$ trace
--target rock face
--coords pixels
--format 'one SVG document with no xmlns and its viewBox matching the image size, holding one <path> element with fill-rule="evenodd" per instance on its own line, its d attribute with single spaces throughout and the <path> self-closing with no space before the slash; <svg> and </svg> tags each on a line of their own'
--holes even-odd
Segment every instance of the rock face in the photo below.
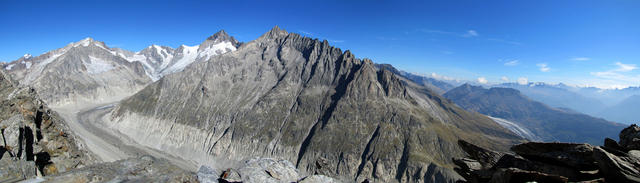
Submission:
<svg viewBox="0 0 640 183">
<path fill-rule="evenodd" d="M 608 137 L 615 138 L 625 125 L 612 122 L 575 112 L 570 112 L 563 110 L 550 107 L 540 102 L 534 101 L 523 95 L 518 90 L 507 88 L 495 88 L 486 89 L 480 86 L 474 86 L 466 84 L 446 92 L 443 96 L 451 100 L 459 106 L 467 110 L 476 112 L 497 118 L 496 121 L 518 134 L 533 141 L 540 141 L 549 142 L 553 141 L 596 144 L 601 146 L 603 138 Z"/>
<path fill-rule="evenodd" d="M 15 66 L 5 69 L 23 86 L 29 86 L 34 88 L 39 92 L 39 97 L 52 106 L 58 106 L 72 104 L 82 101 L 88 102 L 95 101 L 114 101 L 129 93 L 133 93 L 152 81 L 145 73 L 143 65 L 138 62 L 131 62 L 119 56 L 113 49 L 109 48 L 102 42 L 88 38 L 33 58 L 22 58 L 10 63 Z"/>
<path fill-rule="evenodd" d="M 534 159 L 547 162 L 553 162 L 553 164 L 558 164 L 577 169 L 592 170 L 598 167 L 592 163 L 596 161 L 593 158 L 593 149 L 594 147 L 588 144 L 555 143 L 550 143 L 530 142 L 528 143 L 520 144 L 512 147 L 511 150 L 519 155 L 520 155 L 529 159 Z"/>
<path fill-rule="evenodd" d="M 620 138 L 620 146 L 628 150 L 640 150 L 640 127 L 639 127 L 635 124 L 634 124 L 622 130 L 622 131 L 619 136 Z"/>
<path fill-rule="evenodd" d="M 0 70 L 0 128 L 1 132 L 0 151 L 0 182 L 9 181 L 17 181 L 39 175 L 50 175 L 67 171 L 74 168 L 81 167 L 94 162 L 94 158 L 80 146 L 76 139 L 77 139 L 56 113 L 52 111 L 40 100 L 36 98 L 36 94 L 34 89 L 17 87 L 15 83 L 5 72 Z"/>
<path fill-rule="evenodd" d="M 328 176 L 318 174 L 306 176 L 299 171 L 292 163 L 286 160 L 270 158 L 255 157 L 245 161 L 236 167 L 223 170 L 218 170 L 204 165 L 200 167 L 197 173 L 199 182 L 203 183 L 234 182 L 257 183 L 274 182 L 272 183 L 285 182 L 327 183 L 340 182 Z"/>
<path fill-rule="evenodd" d="M 73 170 L 52 176 L 45 177 L 38 181 L 47 182 L 168 182 L 166 183 L 173 182 L 194 183 L 198 182 L 197 176 L 194 173 L 185 171 L 163 159 L 157 159 L 150 156 L 140 156 L 142 157 L 122 160 L 114 162 L 97 164 Z"/>
<path fill-rule="evenodd" d="M 253 183 L 272 182 L 274 183 L 279 182 L 299 182 L 297 181 L 308 178 L 303 176 L 302 175 L 291 162 L 284 160 L 278 160 L 270 158 L 253 158 L 246 161 L 236 169 L 229 169 L 224 171 L 219 178 L 220 182 L 240 182 Z M 333 179 L 325 176 L 319 177 L 317 176 L 308 180 L 322 178 L 322 179 L 333 180 Z"/>
<path fill-rule="evenodd" d="M 433 181 L 452 182 L 460 178 L 451 170 L 453 157 L 461 156 L 463 152 L 456 144 L 459 139 L 503 150 L 509 145 L 522 139 L 485 117 L 464 111 L 433 92 L 410 81 L 403 80 L 388 70 L 376 68 L 372 61 L 358 59 L 349 51 L 344 51 L 330 46 L 327 41 L 320 41 L 287 32 L 276 27 L 258 39 L 242 45 L 235 51 L 212 57 L 207 62 L 196 62 L 181 72 L 165 76 L 119 104 L 111 114 L 113 128 L 145 145 L 182 157 L 196 159 L 214 156 L 239 160 L 257 156 L 278 157 L 294 162 L 294 166 L 306 173 L 324 172 L 328 176 L 353 181 L 365 180 L 383 182 L 395 181 L 412 182 Z"/>
<path fill-rule="evenodd" d="M 3 69 L 13 76 L 23 86 L 30 86 L 36 89 L 43 100 L 52 106 L 95 104 L 109 103 L 118 101 L 135 93 L 151 82 L 156 80 L 165 75 L 180 71 L 193 62 L 208 60 L 210 57 L 235 50 L 241 44 L 236 40 L 224 32 L 220 31 L 207 39 L 201 45 L 191 46 L 183 45 L 176 49 L 164 46 L 152 45 L 138 52 L 133 52 L 117 48 L 110 48 L 105 43 L 88 38 L 68 45 L 62 48 L 51 51 L 36 57 L 26 56 L 5 65 Z"/>
<path fill-rule="evenodd" d="M 529 182 L 533 181 L 542 182 L 636 182 L 640 182 L 640 151 L 633 149 L 629 150 L 618 146 L 616 142 L 610 139 L 606 139 L 608 145 L 604 147 L 593 146 L 588 144 L 558 143 L 546 143 L 532 142 L 516 145 L 510 149 L 517 154 L 502 154 L 497 163 L 491 164 L 481 164 L 482 159 L 491 159 L 495 156 L 477 156 L 477 154 L 487 154 L 488 150 L 481 148 L 464 148 L 471 158 L 459 158 L 453 159 L 458 167 L 456 171 L 466 178 L 466 182 Z M 621 132 L 620 137 L 628 137 L 636 126 L 632 125 Z M 470 146 L 465 142 L 460 142 L 461 146 Z"/>
<path fill-rule="evenodd" d="M 602 149 L 603 148 L 596 147 L 594 151 L 594 158 L 596 158 L 601 171 L 607 181 L 612 182 L 618 182 L 622 183 L 631 182 L 640 182 L 640 158 L 632 156 L 616 156 Z"/>
</svg>

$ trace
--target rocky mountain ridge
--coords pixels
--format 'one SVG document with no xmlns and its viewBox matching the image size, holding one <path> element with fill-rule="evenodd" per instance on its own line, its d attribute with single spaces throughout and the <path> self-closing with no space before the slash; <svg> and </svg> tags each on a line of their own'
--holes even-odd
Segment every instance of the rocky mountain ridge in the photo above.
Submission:
<svg viewBox="0 0 640 183">
<path fill-rule="evenodd" d="M 147 146 L 158 148 L 166 152 L 196 159 L 214 156 L 241 159 L 258 156 L 279 157 L 294 162 L 296 167 L 307 173 L 317 173 L 352 181 L 384 181 L 418 182 L 425 181 L 452 182 L 460 178 L 451 170 L 452 164 L 450 158 L 463 153 L 456 145 L 457 139 L 465 139 L 500 149 L 522 139 L 486 117 L 464 111 L 428 89 L 409 81 L 403 80 L 387 69 L 377 69 L 371 60 L 356 58 L 351 52 L 332 47 L 326 42 L 289 33 L 276 27 L 256 40 L 243 44 L 235 51 L 213 57 L 208 61 L 195 63 L 181 72 L 166 76 L 132 96 L 122 101 L 111 114 L 111 127 Z"/>
<path fill-rule="evenodd" d="M 88 38 L 79 41 L 35 57 L 27 55 L 15 61 L 3 65 L 3 69 L 24 86 L 30 86 L 40 91 L 41 98 L 51 105 L 56 106 L 73 105 L 79 103 L 107 103 L 119 100 L 134 93 L 150 83 L 165 75 L 180 71 L 191 63 L 206 60 L 213 56 L 235 50 L 241 44 L 223 30 L 206 39 L 199 45 L 190 47 L 183 45 L 176 49 L 164 46 L 152 45 L 138 52 L 133 52 L 117 48 L 110 48 L 105 43 Z"/>
</svg>

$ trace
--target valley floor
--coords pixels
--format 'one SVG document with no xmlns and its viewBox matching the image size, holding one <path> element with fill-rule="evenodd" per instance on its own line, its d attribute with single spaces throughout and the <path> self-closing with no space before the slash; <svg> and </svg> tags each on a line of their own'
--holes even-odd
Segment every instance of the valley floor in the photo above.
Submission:
<svg viewBox="0 0 640 183">
<path fill-rule="evenodd" d="M 183 169 L 191 171 L 196 171 L 198 167 L 196 163 L 158 151 L 154 149 L 138 144 L 127 136 L 119 133 L 118 131 L 110 129 L 106 124 L 105 117 L 113 107 L 115 103 L 109 103 L 105 104 L 79 105 L 84 107 L 60 107 L 54 108 L 67 122 L 72 131 L 83 141 L 89 151 L 93 153 L 104 162 L 110 162 L 133 157 L 137 157 L 141 155 L 149 155 L 160 158 L 164 158 Z"/>
</svg>

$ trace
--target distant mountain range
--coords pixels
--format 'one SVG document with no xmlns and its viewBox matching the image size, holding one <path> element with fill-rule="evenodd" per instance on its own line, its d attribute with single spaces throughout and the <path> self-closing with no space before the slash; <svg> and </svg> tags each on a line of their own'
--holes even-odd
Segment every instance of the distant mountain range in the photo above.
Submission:
<svg viewBox="0 0 640 183">
<path fill-rule="evenodd" d="M 181 71 L 191 63 L 206 60 L 213 56 L 235 50 L 241 44 L 232 37 L 221 31 L 208 38 L 199 45 L 195 46 L 181 46 L 176 49 L 164 46 L 152 45 L 138 52 L 133 52 L 117 48 L 110 48 L 105 43 L 88 38 L 79 41 L 36 57 L 28 54 L 12 62 L 4 64 L 2 67 L 23 85 L 31 86 L 37 89 L 41 98 L 53 106 L 74 105 L 79 101 L 98 103 L 117 101 L 138 91 L 148 84 L 159 79 L 165 75 Z"/>
<path fill-rule="evenodd" d="M 604 103 L 597 99 L 586 97 L 578 93 L 568 90 L 566 85 L 550 85 L 543 83 L 532 83 L 528 85 L 523 85 L 515 83 L 506 83 L 494 86 L 495 87 L 501 87 L 517 89 L 523 94 L 530 98 L 541 102 L 553 107 L 560 108 L 566 108 L 587 114 L 596 115 L 607 107 Z"/>
<path fill-rule="evenodd" d="M 624 123 L 640 123 L 640 116 L 639 112 L 640 108 L 640 95 L 634 95 L 625 99 L 619 103 L 613 106 L 609 107 L 601 112 L 600 111 L 600 115 L 606 118 L 614 121 L 618 121 Z"/>
<path fill-rule="evenodd" d="M 640 96 L 640 87 L 630 87 L 622 89 L 603 89 L 592 87 L 578 87 L 561 84 L 550 84 L 539 82 L 531 82 L 527 84 L 511 83 L 494 84 L 489 85 L 477 83 L 475 84 L 487 87 L 493 87 L 512 88 L 518 90 L 524 95 L 532 99 L 543 103 L 554 108 L 583 113 L 593 116 L 607 119 L 608 120 L 626 124 L 636 123 L 640 123 L 640 113 L 630 112 L 624 112 L 620 106 L 627 106 L 632 107 L 637 100 L 635 96 Z M 455 81 L 443 80 L 431 77 L 414 74 L 397 69 L 393 72 L 414 82 L 422 85 L 439 94 L 443 94 L 452 89 L 463 84 L 459 81 Z M 378 67 L 392 67 L 387 64 L 378 64 Z"/>
<path fill-rule="evenodd" d="M 392 72 L 397 75 L 402 76 L 407 79 L 411 81 L 426 87 L 434 92 L 439 94 L 441 95 L 445 93 L 447 91 L 456 87 L 453 84 L 432 78 L 418 75 L 403 71 L 397 69 L 392 66 L 393 65 L 387 64 L 376 64 L 376 67 L 382 69 L 386 69 Z"/>
<path fill-rule="evenodd" d="M 451 100 L 459 106 L 465 109 L 498 118 L 494 120 L 529 139 L 545 141 L 584 142 L 594 144 L 603 144 L 602 139 L 606 137 L 617 139 L 618 132 L 626 126 L 624 125 L 608 121 L 583 114 L 562 109 L 554 108 L 523 95 L 517 90 L 509 88 L 500 88 L 496 87 L 488 89 L 482 87 L 466 84 L 451 90 L 444 94 L 445 97 Z"/>
</svg>

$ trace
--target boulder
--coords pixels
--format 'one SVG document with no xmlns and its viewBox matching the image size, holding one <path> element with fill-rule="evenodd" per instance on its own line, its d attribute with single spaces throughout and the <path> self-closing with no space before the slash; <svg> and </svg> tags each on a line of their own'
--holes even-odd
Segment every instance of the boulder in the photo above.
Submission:
<svg viewBox="0 0 640 183">
<path fill-rule="evenodd" d="M 632 125 L 622 130 L 619 135 L 620 139 L 619 145 L 628 150 L 640 150 L 640 128 L 636 124 L 632 124 Z"/>
<path fill-rule="evenodd" d="M 300 178 L 299 173 L 295 166 L 290 162 L 286 160 L 280 160 L 269 158 L 253 158 L 246 161 L 236 169 L 229 169 L 223 173 L 219 180 L 222 182 L 243 182 L 247 183 L 278 182 L 297 182 Z"/>
<path fill-rule="evenodd" d="M 218 179 L 221 174 L 219 171 L 208 166 L 203 166 L 205 165 L 201 166 L 197 172 L 198 181 L 201 183 L 218 183 Z"/>
<path fill-rule="evenodd" d="M 638 159 L 640 159 L 640 150 L 630 150 L 629 152 L 628 150 L 628 155 L 631 157 Z"/>
<path fill-rule="evenodd" d="M 454 164 L 458 166 L 462 169 L 471 170 L 479 170 L 483 168 L 481 164 L 476 160 L 468 158 L 454 158 L 453 161 Z"/>
<path fill-rule="evenodd" d="M 601 173 L 604 177 L 607 182 L 616 182 L 620 183 L 635 182 L 635 183 L 640 182 L 640 163 L 639 159 L 633 157 L 627 156 L 616 156 L 610 153 L 599 147 L 595 147 L 594 150 L 593 157 L 598 163 L 599 169 Z"/>
<path fill-rule="evenodd" d="M 515 168 L 508 168 L 506 169 L 498 169 L 489 182 L 494 183 L 500 183 L 523 182 L 533 182 L 556 183 L 564 183 L 569 182 L 567 178 L 562 176 L 554 175 L 547 174 L 533 171 L 528 171 Z"/>
<path fill-rule="evenodd" d="M 156 158 L 146 155 L 135 158 L 132 158 L 110 162 L 90 165 L 86 167 L 75 169 L 62 173 L 50 176 L 44 176 L 45 182 L 198 182 L 197 178 L 195 174 L 182 169 L 170 163 L 165 159 Z"/>
<path fill-rule="evenodd" d="M 531 160 L 539 161 L 544 163 L 557 165 L 566 166 L 580 170 L 594 170 L 598 168 L 593 157 L 593 146 L 588 144 L 562 143 L 556 143 L 529 142 L 513 146 L 511 150 L 519 155 Z"/>
<path fill-rule="evenodd" d="M 501 153 L 489 150 L 483 148 L 470 143 L 463 140 L 459 140 L 458 143 L 461 148 L 468 154 L 469 154 L 470 158 L 473 159 L 477 160 L 483 167 L 488 168 L 492 167 L 500 158 L 503 154 L 504 153 Z"/>
<path fill-rule="evenodd" d="M 223 172 L 219 179 L 218 179 L 220 183 L 229 183 L 238 182 L 242 182 L 242 178 L 238 171 L 237 171 L 234 169 L 228 168 L 230 169 L 228 169 L 224 171 Z"/>
<path fill-rule="evenodd" d="M 613 154 L 617 156 L 625 156 L 627 155 L 626 151 L 627 151 L 624 147 L 620 146 L 615 140 L 609 138 L 605 138 L 604 144 L 605 145 L 600 147 L 608 152 Z"/>
<path fill-rule="evenodd" d="M 575 169 L 569 167 L 550 164 L 546 164 L 541 162 L 529 160 L 519 156 L 509 154 L 505 154 L 496 164 L 493 169 L 499 169 L 516 168 L 521 170 L 538 172 L 546 174 L 563 176 L 567 178 L 571 181 L 581 181 L 594 179 L 598 178 L 598 175 L 588 173 L 584 173 Z"/>
<path fill-rule="evenodd" d="M 624 148 L 619 145 L 616 141 L 610 138 L 605 138 L 604 143 L 604 147 L 611 149 L 619 150 L 620 151 L 624 151 Z"/>
</svg>

